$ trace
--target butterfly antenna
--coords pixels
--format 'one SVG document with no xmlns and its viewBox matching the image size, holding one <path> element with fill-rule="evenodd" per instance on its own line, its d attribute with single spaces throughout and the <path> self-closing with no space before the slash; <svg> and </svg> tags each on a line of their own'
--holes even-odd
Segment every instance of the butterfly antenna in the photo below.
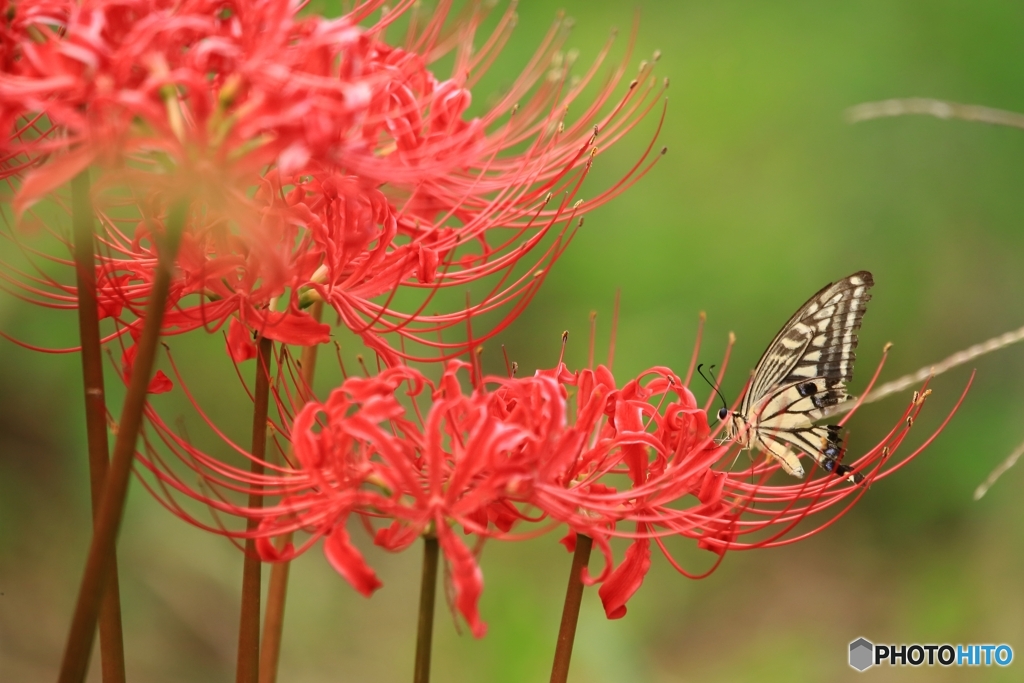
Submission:
<svg viewBox="0 0 1024 683">
<path fill-rule="evenodd" d="M 726 401 L 716 385 L 704 375 L 701 368 L 703 364 L 698 364 L 697 370 L 701 377 L 708 383 L 723 402 L 723 409 L 728 410 Z M 715 366 L 709 366 L 709 373 L 713 370 Z"/>
</svg>

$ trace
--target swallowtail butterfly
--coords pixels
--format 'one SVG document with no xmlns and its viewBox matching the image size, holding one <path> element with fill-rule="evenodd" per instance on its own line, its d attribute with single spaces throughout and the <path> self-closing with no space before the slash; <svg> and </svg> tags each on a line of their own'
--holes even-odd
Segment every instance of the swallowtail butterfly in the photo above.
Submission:
<svg viewBox="0 0 1024 683">
<path fill-rule="evenodd" d="M 825 471 L 859 482 L 864 478 L 859 474 L 849 475 L 850 468 L 841 464 L 842 445 L 839 425 L 813 425 L 822 418 L 824 409 L 849 399 L 844 384 L 852 378 L 859 329 L 870 295 L 867 290 L 874 284 L 870 272 L 861 271 L 826 286 L 806 302 L 781 329 L 757 363 L 739 411 L 719 410 L 719 420 L 727 420 L 726 434 L 743 448 L 760 450 L 776 460 L 788 474 L 802 478 L 805 472 L 798 455 L 807 454 L 814 458 Z"/>
</svg>

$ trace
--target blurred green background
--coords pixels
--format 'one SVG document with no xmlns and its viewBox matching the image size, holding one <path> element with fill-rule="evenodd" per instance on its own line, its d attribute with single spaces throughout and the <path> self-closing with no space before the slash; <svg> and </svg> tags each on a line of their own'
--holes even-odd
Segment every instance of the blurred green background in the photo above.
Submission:
<svg viewBox="0 0 1024 683">
<path fill-rule="evenodd" d="M 641 2 L 635 61 L 661 49 L 658 73 L 671 79 L 669 114 L 660 141 L 670 152 L 640 184 L 592 215 L 529 309 L 499 338 L 525 371 L 556 362 L 561 330 L 570 329 L 569 366 L 585 364 L 589 311 L 599 311 L 599 349 L 605 345 L 615 291 L 622 290 L 615 373 L 622 379 L 656 363 L 686 371 L 700 310 L 709 314 L 701 361 L 717 364 L 730 329 L 739 337 L 723 392 L 732 399 L 767 342 L 797 306 L 824 284 L 862 268 L 874 272 L 877 287 L 863 328 L 854 394 L 863 387 L 886 341 L 895 343 L 883 382 L 1024 323 L 1024 131 L 916 116 L 847 125 L 842 112 L 860 102 L 906 96 L 934 97 L 1024 112 L 1024 6 L 1006 2 Z M 795 681 L 854 680 L 846 661 L 847 644 L 860 635 L 876 642 L 1009 643 L 1024 657 L 1024 526 L 1021 497 L 1024 468 L 1012 469 L 981 502 L 972 502 L 973 489 L 1024 439 L 1024 348 L 1011 348 L 977 361 L 978 377 L 961 411 L 931 448 L 902 472 L 878 484 L 837 525 L 809 540 L 781 549 L 729 554 L 717 572 L 701 582 L 682 578 L 659 555 L 624 619 L 607 622 L 593 589 L 585 597 L 570 680 L 581 682 Z M 4 341 L 0 358 L 0 681 L 53 681 L 88 541 L 89 511 L 78 357 L 34 354 Z M 232 680 L 241 556 L 230 544 L 180 523 L 134 486 L 121 537 L 120 559 L 130 681 Z M 386 586 L 368 601 L 355 594 L 315 550 L 294 563 L 280 681 L 399 681 L 411 678 L 420 550 L 385 554 L 359 539 Z M 486 584 L 480 609 L 491 630 L 482 641 L 456 632 L 441 601 L 437 618 L 433 675 L 438 682 L 547 680 L 570 558 L 552 535 L 523 544 L 488 544 L 481 558 Z M 216 340 L 209 349 L 175 340 L 215 417 L 242 439 L 249 419 Z M 0 296 L 0 329 L 33 343 L 73 344 L 74 318 L 24 305 L 5 293 Z M 582 69 L 616 25 L 628 30 L 634 10 L 616 1 L 579 1 L 562 4 L 578 20 L 569 44 L 580 49 Z M 519 28 L 485 84 L 494 89 L 514 78 L 553 19 L 553 5 L 521 2 Z M 898 419 L 907 395 L 867 407 L 849 426 L 851 453 L 864 451 Z M 1021 680 L 1019 660 L 1007 669 L 874 669 L 874 680 Z M 937 426 L 967 381 L 970 367 L 939 377 L 913 437 L 918 443 Z M 601 154 L 586 188 L 604 188 L 631 166 L 653 122 L 646 122 L 632 139 Z M 695 567 L 707 558 L 679 543 L 680 558 Z M 499 355 L 484 358 L 498 372 Z"/>
</svg>

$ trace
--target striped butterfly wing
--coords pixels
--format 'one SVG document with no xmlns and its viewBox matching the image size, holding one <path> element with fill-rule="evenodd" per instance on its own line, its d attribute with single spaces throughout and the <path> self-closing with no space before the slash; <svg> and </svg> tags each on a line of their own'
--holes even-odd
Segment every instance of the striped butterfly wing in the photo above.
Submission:
<svg viewBox="0 0 1024 683">
<path fill-rule="evenodd" d="M 842 452 L 840 429 L 837 425 L 814 425 L 813 420 L 818 410 L 814 403 L 814 395 L 805 395 L 800 389 L 803 379 L 771 394 L 756 408 L 752 423 L 756 447 L 772 455 L 789 474 L 802 478 L 804 473 L 798 454 L 809 453 L 825 471 L 841 475 L 847 474 L 849 468 L 838 463 Z M 864 478 L 859 474 L 855 474 L 854 481 L 859 481 Z"/>
<path fill-rule="evenodd" d="M 845 383 L 851 379 L 859 329 L 870 295 L 868 291 L 874 283 L 870 272 L 862 271 L 826 286 L 807 301 L 780 330 L 757 364 L 750 386 L 739 412 L 752 428 L 758 447 L 776 457 L 787 472 L 801 477 L 803 473 L 793 449 L 812 455 L 826 470 L 842 474 L 844 470 L 836 461 L 841 449 L 838 426 L 813 426 L 814 421 L 822 417 L 822 410 L 848 399 Z"/>
</svg>

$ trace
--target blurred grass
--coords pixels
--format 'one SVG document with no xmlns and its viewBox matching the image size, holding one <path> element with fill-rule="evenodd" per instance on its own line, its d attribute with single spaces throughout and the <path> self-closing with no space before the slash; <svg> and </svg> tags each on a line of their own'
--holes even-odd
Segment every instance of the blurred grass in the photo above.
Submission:
<svg viewBox="0 0 1024 683">
<path fill-rule="evenodd" d="M 620 378 L 656 364 L 686 369 L 700 311 L 709 313 L 702 362 L 718 363 L 729 330 L 739 339 L 723 391 L 733 398 L 768 340 L 798 305 L 825 283 L 862 268 L 873 271 L 877 284 L 862 333 L 856 393 L 888 340 L 896 343 L 883 378 L 892 378 L 1024 323 L 1024 192 L 1024 135 L 1020 131 L 913 116 L 848 126 L 841 113 L 855 103 L 892 97 L 925 96 L 1024 111 L 1020 74 L 1024 58 L 1024 7 L 1004 2 L 900 2 L 820 3 L 795 1 L 698 3 L 638 2 L 640 25 L 634 61 L 661 49 L 658 73 L 671 79 L 669 114 L 660 142 L 670 150 L 654 171 L 625 196 L 592 214 L 530 308 L 500 339 L 525 372 L 556 362 L 562 329 L 570 329 L 569 366 L 585 364 L 589 310 L 599 310 L 599 350 L 605 346 L 615 290 L 623 296 L 615 366 Z M 981 503 L 971 502 L 972 489 L 1024 438 L 1024 348 L 979 360 L 977 381 L 961 412 L 929 450 L 900 474 L 877 485 L 847 517 L 816 538 L 778 550 L 731 554 L 713 576 L 697 583 L 680 577 L 659 557 L 623 621 L 605 621 L 594 590 L 586 594 L 571 681 L 853 681 L 845 660 L 848 641 L 862 635 L 876 642 L 1004 642 L 1024 648 L 1022 469 L 1010 470 Z M 88 539 L 88 505 L 78 357 L 34 354 L 4 342 L 0 382 L 0 680 L 29 682 L 53 679 Z M 231 678 L 241 557 L 229 544 L 181 524 L 134 487 L 122 535 L 121 552 L 129 678 L 147 681 L 221 681 Z M 296 563 L 287 615 L 281 681 L 404 681 L 411 672 L 419 551 L 390 556 L 362 544 L 386 585 L 371 601 L 358 597 L 314 550 Z M 545 681 L 570 558 L 552 536 L 527 543 L 485 547 L 482 612 L 491 629 L 483 641 L 457 635 L 441 606 L 434 659 L 436 681 Z M 216 420 L 244 440 L 248 415 L 237 408 L 238 388 L 222 370 L 221 341 L 174 340 L 173 347 Z M 74 316 L 44 312 L 1 295 L 0 329 L 19 338 L 65 346 L 74 336 Z M 564 2 L 577 23 L 569 44 L 581 49 L 581 66 L 594 56 L 614 24 L 628 30 L 634 16 L 621 2 Z M 512 79 L 554 17 L 550 4 L 524 1 L 514 38 L 484 85 L 496 88 Z M 867 407 L 848 427 L 854 452 L 875 441 L 899 415 L 905 397 Z M 876 670 L 877 680 L 1017 680 L 1017 663 L 1007 669 Z M 632 163 L 651 126 L 599 156 L 587 188 L 605 188 Z M 915 431 L 918 441 L 934 429 L 963 387 L 969 367 L 941 378 Z M 484 361 L 496 373 L 503 366 L 492 342 Z M 695 565 L 706 558 L 680 545 L 681 557 Z"/>
</svg>

